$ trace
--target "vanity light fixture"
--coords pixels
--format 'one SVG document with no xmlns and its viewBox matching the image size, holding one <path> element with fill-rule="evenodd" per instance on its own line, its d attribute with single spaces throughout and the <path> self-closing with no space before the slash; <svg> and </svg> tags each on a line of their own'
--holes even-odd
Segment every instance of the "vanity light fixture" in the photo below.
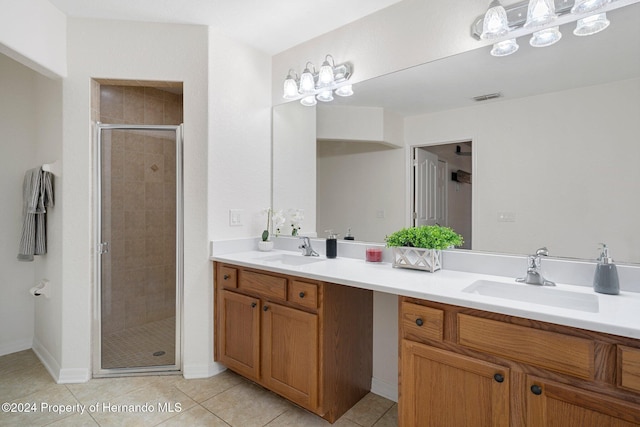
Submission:
<svg viewBox="0 0 640 427">
<path fill-rule="evenodd" d="M 335 91 L 335 94 L 342 97 L 347 97 L 353 95 L 353 91 L 351 83 L 347 85 L 342 86 L 338 87 Z"/>
<path fill-rule="evenodd" d="M 577 24 L 573 34 L 577 36 L 585 36 L 595 34 L 605 29 L 609 26 L 610 22 L 606 17 L 606 13 L 599 13 L 601 14 L 592 15 L 581 19 L 577 21 Z"/>
<path fill-rule="evenodd" d="M 530 0 L 527 12 L 527 19 L 524 25 L 525 28 L 534 28 L 544 26 L 556 20 L 557 16 L 555 9 L 555 4 L 554 0 Z"/>
<path fill-rule="evenodd" d="M 483 24 L 483 30 L 480 37 L 483 39 L 494 39 L 505 35 L 509 32 L 507 14 L 505 8 L 500 4 L 499 0 L 493 0 L 490 5 L 484 17 Z"/>
<path fill-rule="evenodd" d="M 552 27 L 541 30 L 534 33 L 533 34 L 530 40 L 530 45 L 534 47 L 546 47 L 556 43 L 561 39 L 562 35 L 560 31 L 558 26 Z"/>
<path fill-rule="evenodd" d="M 283 97 L 286 99 L 296 99 L 298 96 L 298 86 L 297 82 L 298 78 L 297 74 L 291 68 L 288 73 L 287 77 L 284 82 L 284 87 L 283 91 L 284 93 Z"/>
<path fill-rule="evenodd" d="M 516 52 L 519 47 L 514 37 L 509 37 L 509 33 L 524 28 L 534 30 L 529 43 L 535 47 L 547 47 L 557 42 L 562 38 L 556 18 L 570 14 L 586 16 L 578 16 L 576 28 L 573 33 L 578 36 L 582 36 L 594 34 L 607 28 L 609 24 L 605 13 L 598 11 L 615 0 L 526 0 L 503 7 L 498 0 L 492 0 L 486 13 L 476 19 L 472 25 L 472 34 L 475 38 L 485 40 L 497 39 L 491 50 L 491 56 L 506 56 Z"/>
<path fill-rule="evenodd" d="M 318 76 L 318 84 L 323 87 L 331 85 L 334 81 L 334 71 L 335 63 L 331 55 L 326 55 L 325 59 L 320 69 Z M 331 64 L 329 63 L 329 59 L 331 59 Z"/>
<path fill-rule="evenodd" d="M 510 39 L 499 42 L 494 44 L 490 53 L 493 56 L 506 56 L 516 52 L 519 48 L 515 38 L 514 39 Z"/>
<path fill-rule="evenodd" d="M 574 5 L 571 10 L 571 13 L 575 14 L 590 13 L 596 11 L 600 9 L 611 2 L 611 0 L 576 0 Z"/>
<path fill-rule="evenodd" d="M 348 82 L 352 72 L 351 64 L 347 63 L 335 65 L 334 58 L 330 55 L 326 55 L 319 72 L 316 72 L 315 66 L 311 62 L 307 62 L 304 70 L 298 79 L 294 70 L 290 69 L 284 82 L 283 95 L 284 99 L 300 99 L 301 104 L 307 106 L 313 106 L 317 104 L 317 101 L 325 102 L 329 102 L 333 100 L 333 94 L 340 96 L 351 96 L 353 92 L 352 86 Z"/>
<path fill-rule="evenodd" d="M 315 67 L 308 61 L 304 70 L 300 77 L 299 88 L 299 92 L 304 95 L 308 95 L 313 94 L 316 88 L 314 75 L 315 73 Z M 314 70 L 314 73 L 311 72 L 309 68 L 309 63 Z"/>
</svg>

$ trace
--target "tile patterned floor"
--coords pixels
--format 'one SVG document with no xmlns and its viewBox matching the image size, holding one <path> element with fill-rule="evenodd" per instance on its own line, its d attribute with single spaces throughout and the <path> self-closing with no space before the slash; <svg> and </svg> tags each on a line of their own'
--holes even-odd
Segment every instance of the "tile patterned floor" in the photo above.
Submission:
<svg viewBox="0 0 640 427">
<path fill-rule="evenodd" d="M 149 323 L 144 325 L 105 335 L 102 341 L 102 367 L 106 369 L 149 366 L 173 365 L 175 361 L 175 317 L 165 319 Z M 157 351 L 164 351 L 164 355 L 154 356 Z"/>
<path fill-rule="evenodd" d="M 5 405 L 0 413 L 0 426 L 178 426 L 247 427 L 258 426 L 281 427 L 314 427 L 331 426 L 326 421 L 292 404 L 278 396 L 229 371 L 224 372 L 212 378 L 187 380 L 179 376 L 154 376 L 95 379 L 83 384 L 56 384 L 32 351 L 28 350 L 0 357 L 0 404 L 9 403 L 9 408 L 23 412 L 7 412 Z M 370 393 L 335 423 L 335 427 L 397 427 L 397 405 L 391 401 Z"/>
</svg>

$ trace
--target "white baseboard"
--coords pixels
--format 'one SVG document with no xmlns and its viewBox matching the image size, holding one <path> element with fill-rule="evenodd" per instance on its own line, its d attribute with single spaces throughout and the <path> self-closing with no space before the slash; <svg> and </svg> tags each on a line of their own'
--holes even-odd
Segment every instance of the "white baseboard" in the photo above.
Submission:
<svg viewBox="0 0 640 427">
<path fill-rule="evenodd" d="M 59 363 L 41 343 L 34 337 L 33 344 L 33 350 L 56 383 L 60 384 L 73 383 L 82 383 L 87 382 L 91 377 L 89 368 L 68 368 L 62 369 Z"/>
<path fill-rule="evenodd" d="M 197 365 L 193 364 L 189 365 L 185 364 L 183 366 L 183 377 L 187 379 L 208 378 L 218 374 L 226 370 L 225 366 L 218 363 L 213 362 L 206 365 Z"/>
<path fill-rule="evenodd" d="M 398 383 L 396 382 L 392 383 L 386 382 L 377 378 L 373 377 L 371 384 L 371 392 L 378 395 L 393 401 L 396 402 L 398 401 Z"/>
<path fill-rule="evenodd" d="M 34 338 L 32 348 L 35 354 L 37 355 L 41 362 L 53 378 L 57 384 L 60 373 L 60 366 L 58 362 L 40 342 L 37 338 Z"/>
<path fill-rule="evenodd" d="M 61 369 L 59 377 L 57 382 L 60 384 L 75 383 L 83 383 L 88 382 L 91 378 L 91 374 L 90 369 L 84 368 L 64 368 L 66 369 Z"/>
<path fill-rule="evenodd" d="M 0 345 L 0 356 L 2 356 L 13 353 L 25 350 L 32 348 L 32 339 L 21 339 Z"/>
</svg>

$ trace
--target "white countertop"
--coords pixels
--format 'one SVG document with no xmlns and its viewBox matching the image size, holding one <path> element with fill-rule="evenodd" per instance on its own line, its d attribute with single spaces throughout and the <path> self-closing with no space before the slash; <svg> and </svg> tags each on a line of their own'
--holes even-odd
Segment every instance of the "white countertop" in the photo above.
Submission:
<svg viewBox="0 0 640 427">
<path fill-rule="evenodd" d="M 516 283 L 513 278 L 447 270 L 441 270 L 434 273 L 408 269 L 394 268 L 388 263 L 368 263 L 363 260 L 347 258 L 328 259 L 319 257 L 324 261 L 301 265 L 290 265 L 265 260 L 281 254 L 303 257 L 298 252 L 278 251 L 267 252 L 251 251 L 211 256 L 212 260 L 254 268 L 398 295 L 406 296 L 553 323 L 632 338 L 640 339 L 640 293 L 622 291 L 619 295 L 607 295 L 596 293 L 590 287 L 559 284 L 555 287 L 544 287 L 543 291 L 552 297 L 555 290 L 573 292 L 583 294 L 591 294 L 597 298 L 599 312 L 591 312 L 483 295 L 462 291 L 476 281 L 483 280 L 529 287 L 533 286 Z"/>
</svg>

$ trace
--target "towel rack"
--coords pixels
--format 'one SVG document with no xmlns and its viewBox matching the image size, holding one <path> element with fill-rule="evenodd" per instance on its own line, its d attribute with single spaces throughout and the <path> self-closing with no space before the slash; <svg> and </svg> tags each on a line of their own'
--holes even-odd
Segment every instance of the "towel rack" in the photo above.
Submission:
<svg viewBox="0 0 640 427">
<path fill-rule="evenodd" d="M 61 170 L 61 168 L 60 161 L 55 161 L 52 163 L 46 163 L 42 165 L 42 170 L 45 171 L 52 173 L 55 176 L 60 176 Z"/>
</svg>

